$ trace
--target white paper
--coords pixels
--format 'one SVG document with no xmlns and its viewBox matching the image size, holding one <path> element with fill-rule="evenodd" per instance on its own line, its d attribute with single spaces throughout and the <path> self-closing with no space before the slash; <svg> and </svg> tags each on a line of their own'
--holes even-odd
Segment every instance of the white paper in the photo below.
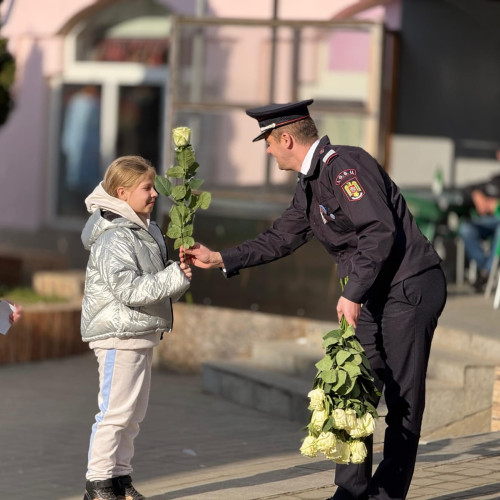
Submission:
<svg viewBox="0 0 500 500">
<path fill-rule="evenodd" d="M 7 300 L 0 300 L 0 334 L 6 335 L 11 325 L 9 317 L 16 309 L 14 305 L 10 304 Z"/>
</svg>

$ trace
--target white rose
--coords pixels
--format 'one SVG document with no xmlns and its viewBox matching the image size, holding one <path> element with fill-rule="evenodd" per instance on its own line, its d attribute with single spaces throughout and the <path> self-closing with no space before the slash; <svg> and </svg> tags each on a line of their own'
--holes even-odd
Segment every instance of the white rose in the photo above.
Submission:
<svg viewBox="0 0 500 500">
<path fill-rule="evenodd" d="M 324 452 L 327 456 L 330 451 L 334 449 L 336 445 L 336 439 L 335 435 L 331 432 L 322 432 L 316 439 L 315 445 L 317 450 Z"/>
<path fill-rule="evenodd" d="M 314 410 L 322 410 L 325 408 L 324 404 L 325 398 L 325 394 L 323 390 L 324 389 L 318 388 L 313 390 L 308 393 L 308 397 L 310 398 L 310 402 L 309 409 Z"/>
<path fill-rule="evenodd" d="M 362 420 L 358 418 L 356 418 L 355 425 L 349 429 L 349 435 L 354 438 L 358 438 L 362 437 L 366 435 L 364 426 L 363 425 Z"/>
<path fill-rule="evenodd" d="M 345 428 L 349 430 L 355 428 L 356 426 L 356 420 L 357 418 L 355 410 L 351 409 L 347 409 L 345 412 L 346 418 L 346 426 Z"/>
<path fill-rule="evenodd" d="M 352 463 L 357 463 L 355 464 L 363 463 L 366 458 L 367 454 L 367 450 L 365 444 L 361 441 L 352 441 L 349 445 Z"/>
<path fill-rule="evenodd" d="M 326 411 L 322 410 L 314 410 L 311 416 L 311 423 L 314 429 L 318 432 L 322 430 L 324 422 L 328 417 Z"/>
<path fill-rule="evenodd" d="M 350 448 L 348 444 L 344 442 L 337 438 L 336 443 L 336 447 L 329 452 L 326 457 L 337 463 L 342 464 L 348 464 L 350 460 Z"/>
<path fill-rule="evenodd" d="M 172 130 L 172 132 L 174 145 L 177 147 L 184 147 L 190 144 L 190 138 L 191 130 L 187 127 L 178 127 Z"/>
<path fill-rule="evenodd" d="M 316 452 L 315 439 L 313 436 L 309 436 L 304 439 L 304 440 L 302 445 L 300 449 L 301 454 L 304 456 L 310 457 L 314 457 L 316 456 Z"/>
<path fill-rule="evenodd" d="M 345 428 L 347 424 L 345 411 L 342 409 L 336 409 L 332 412 L 332 416 L 334 420 L 334 427 L 338 429 L 343 429 Z"/>
<path fill-rule="evenodd" d="M 374 431 L 376 426 L 376 423 L 371 413 L 366 413 L 361 417 L 360 421 L 365 433 L 363 434 L 366 436 L 372 435 Z"/>
</svg>

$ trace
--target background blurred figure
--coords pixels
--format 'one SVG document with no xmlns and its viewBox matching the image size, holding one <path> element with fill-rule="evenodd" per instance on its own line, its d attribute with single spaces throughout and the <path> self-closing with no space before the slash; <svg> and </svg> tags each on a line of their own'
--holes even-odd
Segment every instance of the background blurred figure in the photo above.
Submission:
<svg viewBox="0 0 500 500">
<path fill-rule="evenodd" d="M 500 198 L 500 175 L 496 175 L 486 182 L 469 186 L 464 189 L 464 203 L 470 205 L 478 213 L 460 225 L 459 234 L 464 242 L 466 254 L 469 260 L 475 261 L 477 266 L 477 275 L 473 286 L 478 293 L 482 292 L 488 278 L 500 232 L 500 219 L 493 214 Z M 492 239 L 488 251 L 485 241 Z M 496 153 L 497 158 L 500 162 L 500 149 Z"/>
<path fill-rule="evenodd" d="M 73 191 L 78 191 L 86 193 L 90 192 L 101 179 L 100 164 L 100 116 L 99 89 L 94 85 L 87 85 L 77 92 L 70 98 L 66 110 L 62 135 L 62 150 L 66 158 L 66 174 L 65 179 L 67 188 Z"/>
</svg>

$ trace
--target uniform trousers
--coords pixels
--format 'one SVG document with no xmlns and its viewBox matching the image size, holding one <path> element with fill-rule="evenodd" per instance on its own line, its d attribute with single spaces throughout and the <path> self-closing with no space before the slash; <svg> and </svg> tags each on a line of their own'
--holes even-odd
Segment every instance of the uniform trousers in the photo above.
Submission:
<svg viewBox="0 0 500 500">
<path fill-rule="evenodd" d="M 131 461 L 134 454 L 134 440 L 139 432 L 139 425 L 145 417 L 148 404 L 150 388 L 153 348 L 131 350 L 113 349 L 94 349 L 99 367 L 99 388 L 98 403 L 100 411 L 96 416 L 90 440 L 88 459 L 87 480 L 102 480 L 114 477 L 131 474 L 132 470 Z"/>
<path fill-rule="evenodd" d="M 384 393 L 388 411 L 386 419 L 387 426 L 384 442 L 383 458 L 372 477 L 372 467 L 373 443 L 371 438 L 367 440 L 368 457 L 363 464 L 336 465 L 335 482 L 339 487 L 332 498 L 336 500 L 364 500 L 368 499 L 387 500 L 402 500 L 406 498 L 414 470 L 425 402 L 425 380 L 432 339 L 437 322 L 446 302 L 446 281 L 441 267 L 437 266 L 394 285 L 386 292 L 378 293 L 363 305 L 355 332 L 366 352 L 377 387 Z"/>
</svg>

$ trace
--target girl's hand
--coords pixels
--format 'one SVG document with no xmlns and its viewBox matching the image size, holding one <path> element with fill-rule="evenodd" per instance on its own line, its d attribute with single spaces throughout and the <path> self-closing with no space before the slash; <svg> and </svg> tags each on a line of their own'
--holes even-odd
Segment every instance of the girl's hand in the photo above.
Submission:
<svg viewBox="0 0 500 500">
<path fill-rule="evenodd" d="M 192 278 L 192 271 L 190 267 L 190 266 L 183 262 L 181 262 L 180 267 L 180 268 L 184 273 L 186 277 L 190 282 Z"/>
</svg>

